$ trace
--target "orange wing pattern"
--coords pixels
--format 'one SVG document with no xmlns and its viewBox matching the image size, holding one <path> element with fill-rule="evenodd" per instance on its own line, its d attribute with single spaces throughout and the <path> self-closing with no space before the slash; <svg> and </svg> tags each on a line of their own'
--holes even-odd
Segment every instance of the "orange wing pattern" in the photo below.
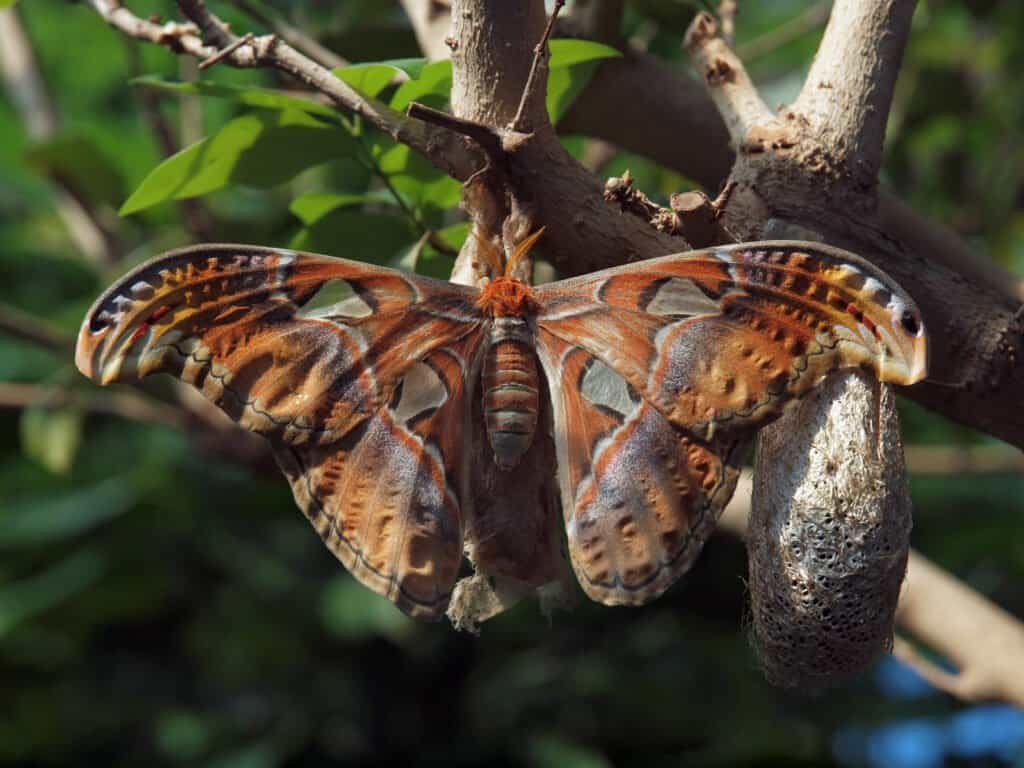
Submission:
<svg viewBox="0 0 1024 768">
<path fill-rule="evenodd" d="M 560 482 L 571 560 L 585 590 L 595 599 L 611 604 L 638 604 L 657 596 L 689 567 L 733 490 L 737 457 L 756 429 L 779 416 L 786 407 L 837 368 L 859 366 L 871 369 L 881 380 L 907 385 L 924 378 L 927 344 L 919 313 L 910 298 L 885 274 L 849 253 L 808 243 L 768 242 L 670 256 L 538 287 L 537 346 L 551 390 Z"/>
<path fill-rule="evenodd" d="M 484 406 L 475 390 L 494 324 L 479 291 L 341 259 L 247 246 L 215 245 L 172 252 L 138 268 L 101 296 L 82 324 L 75 360 L 82 372 L 104 384 L 166 371 L 195 386 L 242 425 L 269 438 L 299 505 L 327 544 L 357 578 L 414 616 L 437 617 L 446 608 L 462 557 L 464 532 L 468 531 L 472 556 L 527 584 L 547 579 L 553 547 L 543 530 L 550 499 L 538 478 L 525 477 L 516 498 L 538 498 L 537 510 L 517 510 L 505 500 L 482 499 L 483 518 L 474 520 L 472 496 L 509 487 L 495 465 L 473 478 L 474 446 L 483 446 Z M 883 273 L 849 253 L 808 243 L 777 242 L 739 245 L 671 256 L 530 289 L 507 277 L 503 289 L 530 299 L 501 322 L 516 324 L 527 352 L 531 334 L 547 380 L 560 488 L 571 561 L 587 595 L 610 604 L 642 604 L 662 593 L 692 564 L 734 488 L 738 462 L 751 435 L 836 368 L 862 365 L 885 381 L 910 385 L 926 373 L 926 336 L 914 303 Z"/>
<path fill-rule="evenodd" d="M 619 373 L 674 424 L 694 434 L 710 436 L 719 428 L 754 429 L 777 417 L 788 402 L 810 390 L 831 371 L 843 367 L 867 367 L 882 381 L 908 385 L 925 376 L 927 343 L 920 315 L 911 299 L 886 274 L 852 254 L 822 245 L 782 241 L 737 245 L 664 257 L 538 287 L 535 292 L 542 308 L 537 317 L 538 328 L 589 351 Z"/>
<path fill-rule="evenodd" d="M 139 267 L 102 295 L 84 320 L 75 359 L 82 372 L 104 384 L 166 371 L 193 385 L 245 427 L 271 438 L 298 502 L 331 549 L 359 579 L 412 614 L 436 616 L 443 612 L 460 561 L 467 473 L 455 438 L 468 427 L 468 385 L 475 381 L 482 318 L 473 303 L 477 292 L 455 285 L 334 258 L 247 246 L 218 245 L 173 252 Z"/>
<path fill-rule="evenodd" d="M 562 341 L 542 330 L 538 338 L 539 357 L 551 385 L 553 422 L 570 558 L 582 588 L 591 598 L 612 605 L 642 605 L 661 594 L 692 565 L 734 490 L 745 443 L 741 439 L 702 441 L 673 426 L 657 409 L 641 398 L 622 376 L 586 350 Z"/>
</svg>

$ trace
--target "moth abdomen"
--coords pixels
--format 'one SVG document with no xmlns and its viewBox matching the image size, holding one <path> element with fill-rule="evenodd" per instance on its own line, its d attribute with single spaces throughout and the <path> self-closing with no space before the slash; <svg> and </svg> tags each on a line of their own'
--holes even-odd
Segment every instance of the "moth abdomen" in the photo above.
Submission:
<svg viewBox="0 0 1024 768">
<path fill-rule="evenodd" d="M 490 345 L 485 354 L 482 370 L 483 411 L 489 442 L 493 450 L 496 464 L 503 469 L 515 467 L 531 444 L 536 426 L 539 403 L 538 373 L 532 335 L 524 319 L 512 317 L 495 318 L 491 333 Z"/>
</svg>

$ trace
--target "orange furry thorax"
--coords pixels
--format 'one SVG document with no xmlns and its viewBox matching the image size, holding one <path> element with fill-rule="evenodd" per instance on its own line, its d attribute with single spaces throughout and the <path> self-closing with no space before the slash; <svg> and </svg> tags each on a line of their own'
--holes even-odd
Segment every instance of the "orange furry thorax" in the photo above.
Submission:
<svg viewBox="0 0 1024 768">
<path fill-rule="evenodd" d="M 522 317 L 534 311 L 537 307 L 537 303 L 530 286 L 518 279 L 506 276 L 502 276 L 494 279 L 484 287 L 480 297 L 477 301 L 477 305 L 486 312 L 495 317 L 507 317 L 511 316 Z"/>
</svg>

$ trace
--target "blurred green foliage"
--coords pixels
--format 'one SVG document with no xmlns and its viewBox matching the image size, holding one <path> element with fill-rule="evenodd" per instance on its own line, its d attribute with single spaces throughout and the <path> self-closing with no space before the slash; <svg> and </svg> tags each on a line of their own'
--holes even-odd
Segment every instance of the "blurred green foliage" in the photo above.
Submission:
<svg viewBox="0 0 1024 768">
<path fill-rule="evenodd" d="M 744 549 L 728 537 L 715 537 L 685 582 L 643 610 L 605 609 L 585 602 L 548 620 L 527 603 L 486 625 L 480 639 L 410 620 L 346 575 L 297 512 L 283 477 L 216 456 L 172 428 L 102 414 L 103 393 L 78 376 L 69 357 L 0 333 L 0 382 L 39 387 L 41 399 L 29 407 L 0 409 L 0 762 L 15 764 L 209 765 L 227 768 L 397 761 L 586 768 L 613 765 L 830 765 L 833 733 L 841 726 L 955 711 L 958 705 L 937 695 L 908 701 L 883 697 L 870 674 L 844 688 L 813 697 L 773 690 L 761 678 L 744 632 Z M 456 208 L 460 186 L 390 138 L 300 95 L 270 73 L 214 67 L 196 85 L 168 51 L 126 40 L 101 22 L 85 4 L 38 0 L 18 5 L 61 120 L 60 132 L 44 142 L 31 142 L 12 100 L 0 97 L 0 301 L 71 335 L 97 292 L 132 263 L 193 239 L 184 198 L 196 197 L 220 240 L 289 245 L 444 275 L 468 230 Z M 1018 272 L 1024 269 L 1024 219 L 1021 212 L 1024 4 L 975 0 L 921 4 L 890 124 L 885 180 L 912 203 L 976 241 L 980 249 Z M 914 476 L 915 545 L 1017 614 L 1024 614 L 1024 545 L 1017 534 L 1024 506 L 1021 475 L 928 475 Z M 413 98 L 443 107 L 451 78 L 449 63 L 424 64 L 398 3 L 302 1 L 267 5 L 354 61 L 377 62 L 337 72 L 348 83 L 401 109 Z M 121 262 L 98 267 L 79 256 L 56 210 L 55 177 L 88 204 L 124 246 Z M 678 41 L 694 6 L 671 0 L 638 0 L 627 5 L 627 36 L 683 67 Z M 798 34 L 750 62 L 753 76 L 773 102 L 793 98 L 821 29 Z M 548 109 L 560 116 L 608 51 L 594 44 L 555 41 Z M 806 1 L 743 2 L 738 31 L 740 49 L 807 11 Z M 186 97 L 200 100 L 203 140 L 163 158 L 143 92 L 155 97 L 158 115 L 177 135 Z M 907 443 L 952 444 L 988 441 L 908 404 L 903 410 Z M 641 188 L 658 197 L 688 186 L 679 174 L 622 151 L 606 165 L 607 174 L 631 168 Z M 217 5 L 238 30 L 263 31 L 239 10 Z M 145 384 L 146 397 L 173 400 L 168 381 Z M 138 1 L 134 12 L 173 14 L 171 3 Z M 56 405 L 44 396 L 55 388 L 73 393 Z"/>
</svg>

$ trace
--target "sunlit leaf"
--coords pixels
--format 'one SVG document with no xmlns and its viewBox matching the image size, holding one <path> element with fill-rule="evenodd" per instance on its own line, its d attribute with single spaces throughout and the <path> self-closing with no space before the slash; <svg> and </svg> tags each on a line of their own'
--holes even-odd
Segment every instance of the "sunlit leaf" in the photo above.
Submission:
<svg viewBox="0 0 1024 768">
<path fill-rule="evenodd" d="M 558 122 L 590 81 L 601 59 L 620 57 L 621 53 L 615 49 L 602 44 L 584 40 L 567 40 L 551 40 L 551 58 L 546 103 L 550 120 L 554 125 Z"/>
<path fill-rule="evenodd" d="M 337 77 L 365 95 L 375 97 L 388 86 L 398 73 L 404 71 L 388 63 L 366 63 L 364 64 L 355 64 L 345 67 L 334 69 L 333 72 Z"/>
<path fill-rule="evenodd" d="M 588 40 L 576 39 L 554 39 L 549 42 L 550 54 L 549 69 L 556 69 L 608 58 L 618 58 L 622 56 L 621 52 L 614 48 L 604 44 Z"/>
<path fill-rule="evenodd" d="M 206 194 L 233 184 L 261 187 L 274 186 L 290 179 L 307 168 L 354 152 L 354 140 L 344 129 L 330 127 L 299 110 L 285 110 L 280 112 L 247 114 L 230 121 L 213 135 L 177 153 L 153 169 L 122 207 L 121 214 L 126 215 L 170 199 L 181 199 Z"/>
<path fill-rule="evenodd" d="M 422 102 L 435 106 L 440 106 L 447 101 L 450 93 L 452 80 L 452 68 L 451 61 L 446 59 L 428 64 L 422 67 L 417 77 L 402 83 L 391 98 L 390 106 L 397 111 L 404 111 L 412 101 Z"/>
<path fill-rule="evenodd" d="M 363 205 L 368 203 L 385 204 L 396 204 L 394 197 L 391 193 L 385 190 L 373 190 L 364 194 L 317 192 L 304 194 L 294 199 L 288 209 L 307 226 L 313 224 L 325 215 L 336 209 Z"/>
<path fill-rule="evenodd" d="M 383 143 L 375 145 L 374 151 L 379 153 L 377 159 L 378 166 L 381 172 L 388 177 L 390 184 L 401 194 L 408 205 L 417 208 L 427 206 L 443 211 L 457 205 L 461 197 L 461 184 L 433 165 L 417 152 L 411 150 L 409 146 L 385 139 Z"/>
</svg>

